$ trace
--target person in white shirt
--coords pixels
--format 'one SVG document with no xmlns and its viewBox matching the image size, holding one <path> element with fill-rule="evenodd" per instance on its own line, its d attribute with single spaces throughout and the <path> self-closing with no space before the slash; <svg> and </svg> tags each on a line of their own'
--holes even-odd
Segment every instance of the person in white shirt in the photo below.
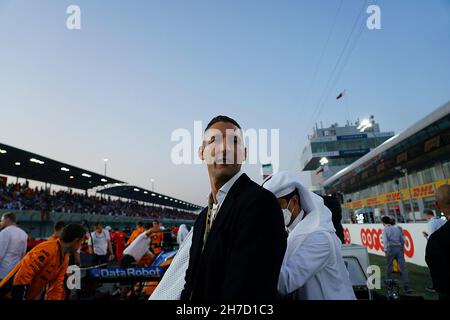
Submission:
<svg viewBox="0 0 450 320">
<path fill-rule="evenodd" d="M 446 223 L 446 220 L 436 217 L 433 211 L 429 209 L 425 209 L 424 212 L 425 219 L 428 221 L 427 224 L 427 232 L 423 232 L 424 237 L 428 240 L 432 233 L 436 231 Z"/>
<path fill-rule="evenodd" d="M 91 249 L 92 243 L 94 248 L 92 253 L 94 254 L 93 263 L 95 265 L 104 264 L 108 262 L 113 256 L 112 246 L 109 231 L 103 229 L 101 224 L 97 224 L 94 232 L 92 232 L 89 238 L 88 243 Z"/>
<path fill-rule="evenodd" d="M 0 280 L 7 276 L 11 270 L 15 267 L 26 254 L 28 235 L 16 225 L 16 216 L 12 213 L 6 213 L 2 215 L 0 226 L 2 230 L 0 232 Z"/>
<path fill-rule="evenodd" d="M 341 252 L 341 242 L 337 236 L 331 218 L 331 212 L 324 204 L 323 198 L 309 191 L 303 186 L 298 178 L 286 172 L 278 172 L 264 181 L 263 187 L 270 191 L 277 197 L 282 208 L 285 222 L 289 233 L 287 246 L 278 281 L 278 292 L 284 298 L 288 297 L 300 300 L 352 300 L 356 299 Z"/>
<path fill-rule="evenodd" d="M 123 254 L 124 254 L 120 262 L 120 267 L 125 268 L 129 267 L 131 264 L 138 263 L 143 257 L 147 255 L 154 256 L 150 249 L 150 245 L 151 239 L 150 237 L 152 232 L 157 232 L 157 230 L 153 228 L 149 223 L 146 227 L 146 231 L 142 233 L 124 250 Z"/>
</svg>

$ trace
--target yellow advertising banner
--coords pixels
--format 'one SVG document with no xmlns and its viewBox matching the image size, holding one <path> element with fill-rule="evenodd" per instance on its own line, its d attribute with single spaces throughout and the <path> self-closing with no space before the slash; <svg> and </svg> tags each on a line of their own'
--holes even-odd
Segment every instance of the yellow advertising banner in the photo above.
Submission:
<svg viewBox="0 0 450 320">
<path fill-rule="evenodd" d="M 346 206 L 350 209 L 356 209 L 366 207 L 372 207 L 382 205 L 386 203 L 390 203 L 408 200 L 409 200 L 411 195 L 412 199 L 417 199 L 429 197 L 434 196 L 435 190 L 441 186 L 446 183 L 450 184 L 450 179 L 446 179 L 416 186 L 410 189 L 409 193 L 407 188 L 401 189 L 398 191 L 391 192 L 383 194 L 375 195 L 371 197 L 360 199 L 344 204 Z"/>
</svg>

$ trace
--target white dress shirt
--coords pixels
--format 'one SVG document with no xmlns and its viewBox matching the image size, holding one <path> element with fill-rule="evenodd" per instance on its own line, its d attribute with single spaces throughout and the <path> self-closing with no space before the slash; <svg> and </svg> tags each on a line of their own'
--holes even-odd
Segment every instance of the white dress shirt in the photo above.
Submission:
<svg viewBox="0 0 450 320">
<path fill-rule="evenodd" d="M 0 279 L 5 278 L 8 274 L 20 261 L 24 257 L 26 253 L 28 236 L 24 231 L 15 225 L 12 225 L 7 227 L 0 232 Z"/>
<path fill-rule="evenodd" d="M 240 171 L 237 173 L 220 188 L 216 196 L 217 202 L 217 204 L 213 203 L 212 206 L 212 211 L 211 226 L 221 206 L 230 190 L 235 183 L 240 177 L 243 173 L 244 172 Z"/>
</svg>

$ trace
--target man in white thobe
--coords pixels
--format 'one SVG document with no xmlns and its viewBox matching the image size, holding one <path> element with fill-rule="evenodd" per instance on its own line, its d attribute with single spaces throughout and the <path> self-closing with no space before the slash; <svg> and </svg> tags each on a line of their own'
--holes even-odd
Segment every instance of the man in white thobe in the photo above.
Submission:
<svg viewBox="0 0 450 320">
<path fill-rule="evenodd" d="M 330 210 L 325 206 L 321 197 L 309 191 L 303 186 L 298 178 L 286 172 L 280 172 L 265 180 L 263 186 L 277 197 L 282 208 L 287 228 L 289 233 L 287 247 L 279 276 L 278 291 L 281 296 L 288 296 L 294 299 L 303 300 L 352 300 L 356 299 L 341 253 L 341 242 L 336 235 L 334 227 L 332 223 Z"/>
</svg>

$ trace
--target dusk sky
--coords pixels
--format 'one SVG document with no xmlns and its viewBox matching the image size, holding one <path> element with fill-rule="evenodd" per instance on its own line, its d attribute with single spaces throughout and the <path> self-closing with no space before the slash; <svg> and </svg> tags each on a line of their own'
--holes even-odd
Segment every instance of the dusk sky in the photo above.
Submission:
<svg viewBox="0 0 450 320">
<path fill-rule="evenodd" d="M 205 206 L 209 185 L 205 164 L 175 165 L 171 160 L 171 150 L 177 143 L 170 140 L 173 130 L 184 128 L 193 133 L 194 121 L 203 121 L 204 127 L 215 115 L 224 114 L 235 118 L 243 128 L 280 129 L 280 169 L 300 173 L 300 155 L 315 122 L 344 124 L 349 114 L 351 121 L 373 115 L 383 131 L 400 132 L 450 100 L 450 0 L 372 0 L 272 1 L 262 0 L 157 1 L 41 0 L 0 0 L 0 142 L 99 173 L 103 173 L 103 158 L 108 158 L 108 176 L 151 189 L 151 178 L 155 178 L 155 191 Z M 368 30 L 366 7 L 375 3 L 381 8 L 381 30 Z M 74 4 L 81 8 L 81 30 L 70 30 L 66 27 L 67 7 Z M 243 170 L 258 183 L 262 182 L 260 164 L 244 165 Z M 335 100 L 336 95 L 345 89 L 345 100 Z M 310 173 L 301 173 L 302 179 L 308 186 Z M 194 158 L 198 146 L 192 145 Z"/>
</svg>

